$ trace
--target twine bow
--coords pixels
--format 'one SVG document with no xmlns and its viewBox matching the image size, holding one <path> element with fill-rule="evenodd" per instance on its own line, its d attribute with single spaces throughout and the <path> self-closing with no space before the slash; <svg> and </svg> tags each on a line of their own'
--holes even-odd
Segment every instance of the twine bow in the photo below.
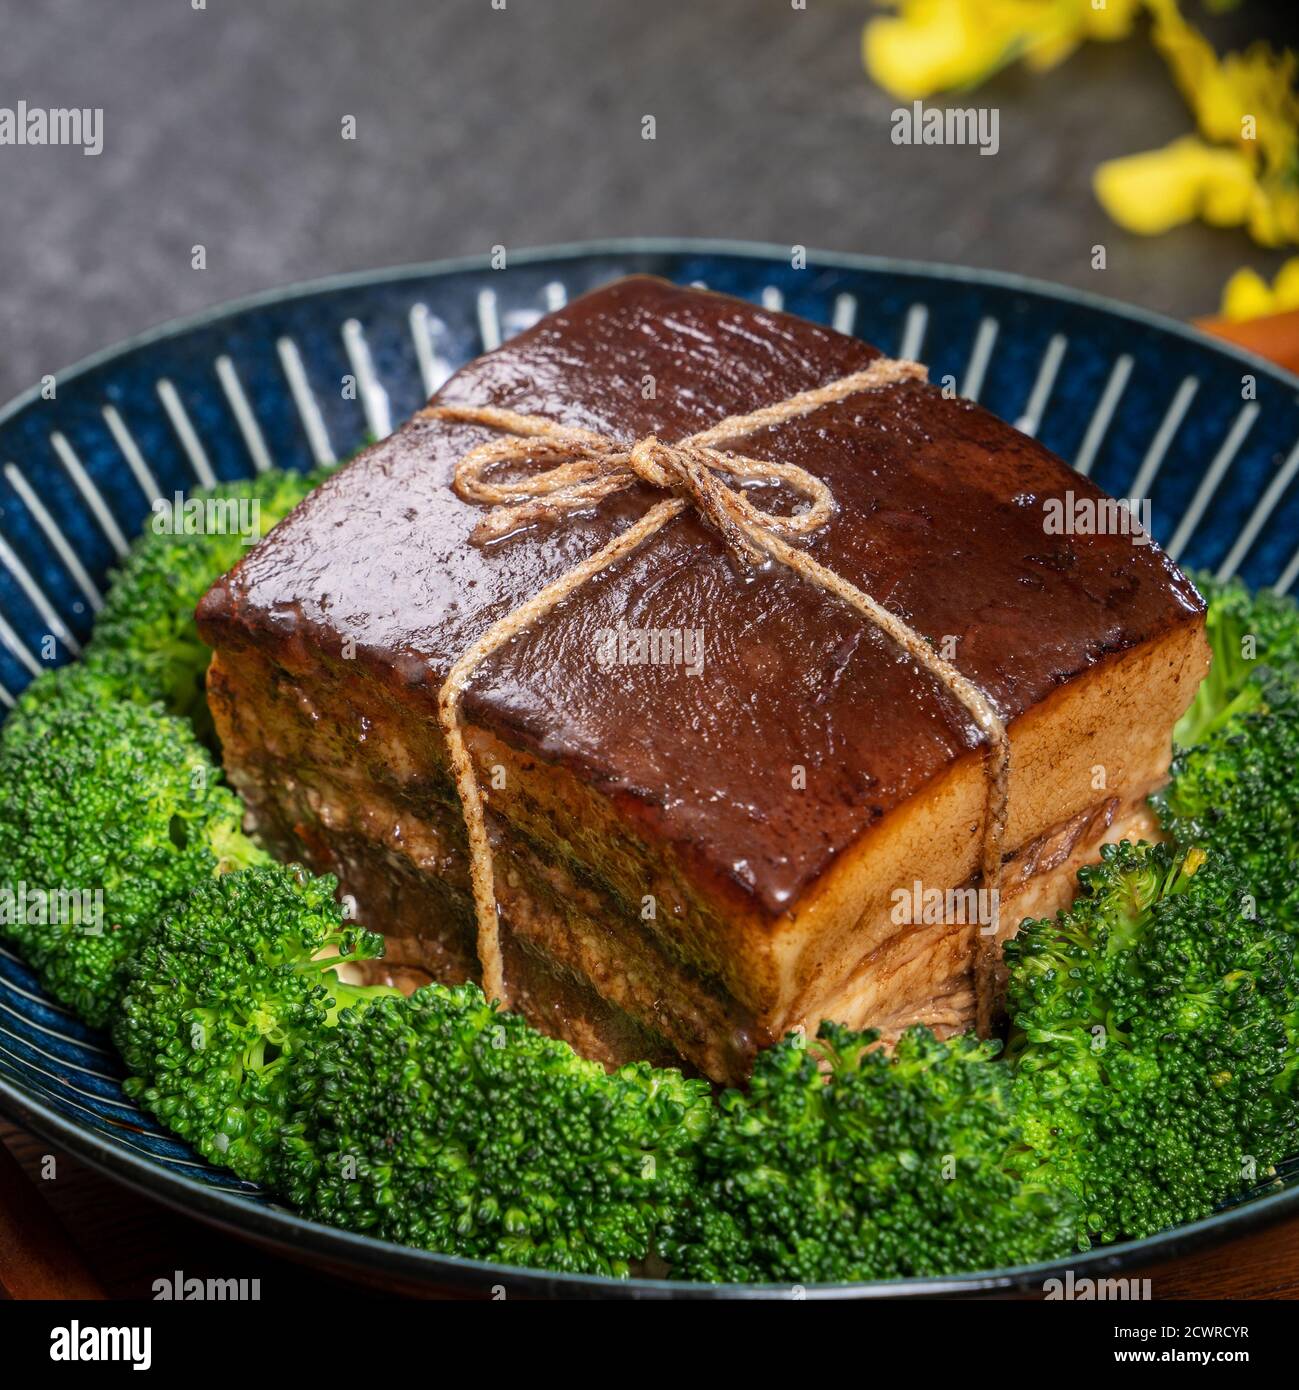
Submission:
<svg viewBox="0 0 1299 1390">
<path fill-rule="evenodd" d="M 464 740 L 461 716 L 462 695 L 475 669 L 491 654 L 690 507 L 715 529 L 739 563 L 747 565 L 766 556 L 839 599 L 888 635 L 963 705 L 985 738 L 986 798 L 981 859 L 982 883 L 996 895 L 1001 876 L 1009 770 L 1009 740 L 1004 724 L 989 699 L 906 622 L 790 542 L 823 528 L 834 513 L 834 498 L 827 484 L 799 466 L 747 457 L 717 448 L 720 443 L 784 423 L 854 394 L 909 380 L 925 380 L 925 368 L 913 362 L 878 357 L 865 369 L 668 444 L 651 435 L 630 443 L 545 419 L 498 408 L 451 404 L 426 407 L 415 418 L 484 426 L 501 436 L 472 448 L 457 462 L 452 487 L 463 500 L 492 508 L 471 534 L 476 545 L 498 540 L 536 522 L 591 508 L 604 498 L 641 482 L 670 494 L 613 539 L 489 627 L 454 663 L 439 693 L 438 710 L 466 826 L 484 993 L 508 1006 L 492 854 L 480 784 Z M 975 958 L 977 1025 L 983 1035 L 990 1029 L 995 978 L 996 909 L 990 943 L 981 940 Z M 804 504 L 790 515 L 765 511 L 727 481 L 782 483 L 800 496 Z M 498 468 L 526 464 L 542 465 L 541 471 L 514 480 L 493 483 L 490 475 Z"/>
</svg>

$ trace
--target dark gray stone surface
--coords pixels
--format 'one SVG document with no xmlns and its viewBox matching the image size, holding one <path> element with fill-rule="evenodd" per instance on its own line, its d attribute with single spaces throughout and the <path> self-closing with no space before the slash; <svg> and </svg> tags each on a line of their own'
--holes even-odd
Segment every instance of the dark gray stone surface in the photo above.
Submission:
<svg viewBox="0 0 1299 1390">
<path fill-rule="evenodd" d="M 1001 152 L 991 159 L 970 148 L 897 148 L 888 139 L 894 101 L 867 82 L 858 55 L 865 0 L 811 0 L 798 12 L 785 0 L 508 0 L 504 12 L 482 0 L 209 0 L 201 12 L 182 0 L 0 0 L 0 105 L 104 107 L 104 154 L 92 160 L 77 150 L 0 147 L 0 399 L 84 354 L 152 324 L 244 293 L 333 272 L 561 241 L 623 235 L 687 235 L 743 238 L 1005 268 L 1066 282 L 1184 316 L 1214 309 L 1225 276 L 1245 260 L 1266 269 L 1279 263 L 1236 232 L 1192 227 L 1152 242 L 1127 236 L 1106 221 L 1090 192 L 1090 171 L 1102 158 L 1159 144 L 1188 128 L 1188 116 L 1145 38 L 1084 50 L 1045 79 L 1009 72 L 968 100 L 1000 108 Z M 1297 8 L 1254 2 L 1213 29 L 1230 43 L 1259 32 L 1294 41 Z M 1108 269 L 1090 269 L 1090 247 L 1107 245 Z M 207 270 L 189 268 L 193 244 L 207 247 Z M 641 140 L 641 117 L 656 115 L 657 140 Z M 357 140 L 340 138 L 345 114 L 357 117 Z"/>
</svg>

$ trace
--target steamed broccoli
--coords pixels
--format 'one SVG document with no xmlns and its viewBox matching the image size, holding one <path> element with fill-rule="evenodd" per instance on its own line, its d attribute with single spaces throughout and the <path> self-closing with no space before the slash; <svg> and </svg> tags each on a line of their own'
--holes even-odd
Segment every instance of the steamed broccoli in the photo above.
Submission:
<svg viewBox="0 0 1299 1390">
<path fill-rule="evenodd" d="M 26 897 L 0 914 L 0 931 L 15 943 L 51 993 L 94 1026 L 102 1026 L 113 1013 L 120 988 L 119 965 L 135 952 L 144 933 L 193 885 L 227 869 L 266 857 L 241 833 L 241 806 L 187 724 L 151 706 L 120 702 L 94 671 L 75 665 L 42 676 L 24 695 L 0 734 L 0 882 L 8 898 Z"/>
<path fill-rule="evenodd" d="M 1177 731 L 1172 784 L 1155 802 L 1174 846 L 1109 846 L 1068 913 L 1026 926 L 1006 948 L 1013 1030 L 1006 1063 L 996 1044 L 909 1029 L 890 1057 L 875 1037 L 826 1022 L 810 1043 L 795 1035 L 759 1055 L 750 1087 L 712 1102 L 707 1085 L 640 1062 L 611 1074 L 487 1002 L 475 986 L 429 986 L 412 997 L 340 980 L 339 962 L 381 955 L 381 938 L 346 921 L 331 879 L 273 863 L 240 832 L 240 808 L 181 712 L 206 727 L 203 678 L 209 657 L 191 618 L 200 595 L 244 553 L 237 529 L 192 535 L 145 534 L 122 565 L 82 663 L 38 678 L 0 731 L 0 933 L 13 938 L 52 992 L 95 1025 L 108 1022 L 131 1071 L 126 1091 L 209 1160 L 278 1190 L 311 1217 L 407 1244 L 515 1265 L 622 1276 L 636 1266 L 701 1280 L 806 1282 L 927 1275 L 1052 1258 L 1079 1244 L 1136 1236 L 1203 1215 L 1225 1197 L 1267 1177 L 1298 1146 L 1299 966 L 1280 924 L 1299 934 L 1299 797 L 1299 610 L 1290 601 L 1205 582 L 1215 665 Z M 282 517 L 322 476 L 269 474 L 210 493 L 216 500 L 258 499 L 260 533 Z M 14 919 L 15 900 L 60 905 Z"/>
<path fill-rule="evenodd" d="M 288 1078 L 293 1066 L 302 1066 L 343 1011 L 395 992 L 384 987 L 345 984 L 337 976 L 340 957 L 358 961 L 382 954 L 381 938 L 345 921 L 332 876 L 313 876 L 296 866 L 269 864 L 203 880 L 145 941 L 127 968 L 127 984 L 112 1036 L 133 1076 L 125 1083 L 126 1092 L 210 1160 L 253 1182 L 265 1178 L 284 1121 Z"/>
<path fill-rule="evenodd" d="M 307 474 L 271 470 L 251 478 L 192 493 L 188 501 L 195 506 L 212 508 L 219 526 L 205 516 L 202 529 L 186 533 L 182 522 L 163 532 L 147 527 L 113 575 L 111 589 L 96 620 L 84 663 L 100 672 L 127 699 L 162 702 L 170 712 L 195 718 L 206 733 L 203 681 L 211 652 L 198 636 L 193 616 L 196 605 L 209 586 L 246 554 L 248 546 L 283 518 L 326 474 L 326 469 Z"/>
<path fill-rule="evenodd" d="M 1072 1245 L 1072 1199 L 1020 1180 L 1007 1160 L 1015 1149 L 1009 1070 L 996 1057 L 1000 1045 L 965 1036 L 942 1042 L 920 1026 L 904 1032 L 891 1057 L 874 1045 L 877 1035 L 825 1022 L 811 1043 L 795 1034 L 759 1055 L 748 1092 L 727 1091 L 715 1126 L 702 1140 L 702 1199 L 668 1234 L 663 1246 L 677 1277 L 719 1281 L 837 1281 L 930 1275 L 1027 1262 L 1065 1253 Z"/>
<path fill-rule="evenodd" d="M 1292 944 L 1283 934 L 1250 917 L 1249 886 L 1224 856 L 1127 842 L 1105 848 L 1102 864 L 1080 871 L 1081 895 L 1058 919 L 1028 922 L 1004 949 L 1009 968 L 1009 1008 L 1015 1031 L 1008 1046 L 1024 1143 L 1023 1169 L 1038 1183 L 1072 1192 L 1082 1201 L 1079 1245 L 1139 1236 L 1207 1215 L 1220 1200 L 1269 1175 L 1274 1165 L 1295 1149 L 1295 1112 L 1292 1089 L 1299 987 Z"/>
<path fill-rule="evenodd" d="M 1299 934 L 1299 659 L 1299 605 L 1269 593 L 1250 594 L 1238 581 L 1223 585 L 1200 580 L 1209 600 L 1207 627 L 1213 654 L 1212 666 L 1190 709 L 1177 727 L 1170 785 L 1152 799 L 1164 830 L 1183 846 L 1199 845 L 1230 856 L 1249 880 L 1249 888 L 1274 924 Z"/>
<path fill-rule="evenodd" d="M 121 703 L 121 695 L 115 683 L 81 661 L 73 664 L 46 670 L 32 681 L 21 693 L 0 729 L 0 740 L 12 742 L 20 738 L 30 739 L 49 726 L 49 721 L 75 712 L 109 711 Z"/>
<path fill-rule="evenodd" d="M 1207 604 L 1206 633 L 1212 655 L 1211 667 L 1189 707 L 1174 730 L 1174 744 L 1187 749 L 1201 743 L 1242 714 L 1261 703 L 1256 677 L 1262 669 L 1293 671 L 1299 664 L 1299 606 L 1290 598 L 1265 590 L 1251 591 L 1238 579 L 1220 582 L 1207 575 L 1197 573 L 1195 580 Z"/>
<path fill-rule="evenodd" d="M 711 1115 L 707 1085 L 640 1062 L 612 1074 L 488 1002 L 473 984 L 451 989 L 433 985 L 404 1000 L 387 1000 L 343 1017 L 328 1046 L 299 1059 L 293 1073 L 298 1114 L 279 1177 L 284 1191 L 308 1216 L 407 1244 L 515 1265 L 622 1276 L 652 1252 L 656 1229 L 693 1196 L 692 1143 Z"/>
</svg>

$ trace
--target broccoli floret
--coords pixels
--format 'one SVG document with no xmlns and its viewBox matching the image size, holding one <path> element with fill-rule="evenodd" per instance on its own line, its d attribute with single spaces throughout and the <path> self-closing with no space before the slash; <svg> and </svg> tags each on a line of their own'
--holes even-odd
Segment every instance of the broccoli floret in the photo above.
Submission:
<svg viewBox="0 0 1299 1390">
<path fill-rule="evenodd" d="M 288 1074 L 310 1057 L 341 1012 L 394 992 L 383 987 L 346 984 L 338 979 L 339 957 L 364 960 L 382 954 L 381 938 L 345 921 L 333 876 L 313 876 L 296 866 L 268 864 L 205 880 L 151 933 L 127 968 L 127 983 L 112 1036 L 133 1076 L 125 1083 L 126 1092 L 206 1158 L 253 1182 L 265 1179 L 284 1123 Z"/>
<path fill-rule="evenodd" d="M 1256 677 L 1262 669 L 1295 669 L 1299 664 L 1299 606 L 1290 598 L 1266 590 L 1250 591 L 1240 580 L 1218 581 L 1202 573 L 1194 577 L 1207 603 L 1206 632 L 1212 655 L 1210 670 L 1174 731 L 1174 744 L 1187 749 L 1204 742 L 1238 716 L 1256 707 L 1261 699 Z"/>
<path fill-rule="evenodd" d="M 1299 935 L 1299 801 L 1295 775 L 1299 765 L 1299 605 L 1270 593 L 1249 594 L 1238 582 L 1220 585 L 1200 581 L 1209 598 L 1208 628 L 1213 654 L 1211 669 L 1186 716 L 1177 726 L 1170 785 L 1152 799 L 1163 829 L 1183 846 L 1200 845 L 1231 857 L 1249 880 L 1251 889 L 1274 924 Z"/>
<path fill-rule="evenodd" d="M 0 917 L 0 931 L 15 943 L 53 996 L 70 1006 L 88 1023 L 102 1027 L 113 1014 L 121 985 L 119 969 L 162 914 L 198 881 L 265 857 L 240 831 L 241 807 L 187 723 L 150 706 L 121 702 L 93 671 L 76 665 L 43 675 L 24 695 L 0 733 L 0 883 L 10 901 Z"/>
<path fill-rule="evenodd" d="M 1249 709 L 1238 710 L 1201 744 L 1175 750 L 1169 785 L 1152 798 L 1162 829 L 1182 846 L 1199 845 L 1229 857 L 1239 866 L 1264 913 L 1279 927 L 1299 935 L 1299 683 L 1282 673 L 1259 671 L 1252 678 L 1246 690 L 1254 702 Z"/>
<path fill-rule="evenodd" d="M 299 1060 L 293 1074 L 298 1114 L 280 1177 L 283 1189 L 308 1216 L 410 1245 L 515 1265 L 620 1276 L 651 1254 L 656 1231 L 694 1194 L 693 1141 L 712 1113 L 707 1085 L 640 1062 L 607 1076 L 601 1067 L 490 1004 L 473 984 L 452 989 L 432 985 L 403 1000 L 380 1001 L 360 1014 L 345 1014 L 327 1047 Z"/>
<path fill-rule="evenodd" d="M 891 1056 L 874 1045 L 878 1035 L 825 1022 L 811 1043 L 795 1034 L 759 1055 L 748 1092 L 726 1091 L 715 1126 L 702 1142 L 702 1199 L 671 1232 L 663 1247 L 677 1277 L 714 1281 L 837 1281 L 928 1275 L 1027 1262 L 1063 1253 L 1072 1246 L 1072 1200 L 1020 1180 L 1006 1161 L 1015 1148 L 1009 1071 L 997 1058 L 999 1044 L 964 1036 L 943 1043 L 920 1026 L 904 1032 Z"/>
<path fill-rule="evenodd" d="M 156 531 L 148 525 L 113 575 L 110 591 L 95 623 L 84 661 L 114 685 L 124 699 L 162 702 L 170 712 L 194 718 L 206 734 L 206 707 L 203 697 L 203 681 L 211 653 L 198 634 L 193 615 L 195 607 L 209 586 L 245 555 L 249 544 L 274 526 L 326 476 L 327 469 L 305 474 L 273 470 L 236 482 L 225 483 L 190 494 L 190 503 L 224 507 L 223 529 Z"/>
<path fill-rule="evenodd" d="M 1291 941 L 1252 916 L 1248 884 L 1224 856 L 1128 842 L 1105 848 L 1102 864 L 1080 871 L 1081 895 L 1058 919 L 1028 922 L 1005 948 L 1017 1109 L 1026 1147 L 1022 1168 L 1035 1182 L 1073 1192 L 1082 1202 L 1079 1245 L 1145 1235 L 1208 1214 L 1220 1200 L 1265 1177 L 1295 1146 L 1292 1076 L 1299 986 Z"/>
<path fill-rule="evenodd" d="M 12 742 L 20 738 L 31 738 L 48 726 L 49 719 L 60 717 L 63 712 L 75 709 L 83 712 L 112 709 L 122 701 L 120 693 L 113 680 L 80 662 L 47 670 L 38 676 L 23 690 L 0 730 L 0 739 Z"/>
</svg>

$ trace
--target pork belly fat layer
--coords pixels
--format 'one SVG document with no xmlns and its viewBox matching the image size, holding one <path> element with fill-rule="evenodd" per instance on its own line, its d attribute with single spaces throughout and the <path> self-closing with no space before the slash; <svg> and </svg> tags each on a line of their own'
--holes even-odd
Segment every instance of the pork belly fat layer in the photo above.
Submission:
<svg viewBox="0 0 1299 1390">
<path fill-rule="evenodd" d="M 773 566 L 742 577 L 714 535 L 688 513 L 478 669 L 464 705 L 499 838 L 541 871 L 570 874 L 616 919 L 601 962 L 584 946 L 581 960 L 610 989 L 635 933 L 693 989 L 722 1001 L 702 1028 L 764 1040 L 840 998 L 889 940 L 888 892 L 917 879 L 943 888 L 973 873 L 982 811 L 982 748 L 965 712 L 875 630 L 832 599 Z M 1160 550 L 1123 535 L 1047 535 L 1043 509 L 1050 498 L 1099 503 L 1104 496 L 1039 445 L 975 406 L 914 383 L 864 394 L 739 442 L 745 453 L 798 464 L 828 482 L 838 505 L 833 521 L 806 543 L 810 554 L 897 611 L 991 696 L 1011 729 L 1014 753 L 1007 848 L 1014 852 L 1111 795 L 1128 805 L 1163 777 L 1169 733 L 1207 665 L 1201 600 Z M 445 843 L 419 873 L 452 878 L 463 843 L 435 717 L 435 694 L 451 663 L 488 625 L 608 539 L 655 500 L 644 487 L 607 499 L 592 512 L 482 548 L 468 538 L 483 514 L 449 490 L 454 462 L 486 432 L 443 422 L 413 422 L 370 449 L 316 492 L 207 594 L 197 615 L 230 700 L 214 699 L 231 775 L 244 788 L 275 774 L 343 791 L 376 787 Z M 637 277 L 588 295 L 466 368 L 442 389 L 441 400 L 510 407 L 628 439 L 652 432 L 668 440 L 861 368 L 877 354 L 862 342 L 736 301 Z M 702 663 L 612 666 L 596 657 L 598 634 L 619 628 L 698 634 Z M 395 832 L 370 815 L 367 834 L 382 846 Z M 332 832 L 320 823 L 309 828 L 323 855 Z M 640 912 L 649 896 L 660 906 L 652 924 Z"/>
<path fill-rule="evenodd" d="M 472 898 L 463 821 L 450 782 L 422 777 L 421 740 L 431 725 L 427 711 L 393 709 L 387 692 L 369 682 L 287 672 L 251 650 L 232 666 L 227 654 L 214 657 L 207 683 L 231 774 L 249 809 L 250 828 L 282 857 L 302 859 L 318 871 L 334 872 L 356 900 L 360 919 L 383 926 L 389 962 L 418 967 L 446 983 L 478 978 Z M 670 914 L 647 923 L 634 905 L 552 839 L 543 845 L 501 817 L 491 816 L 498 900 L 517 950 L 506 954 L 511 1003 L 538 1023 L 609 1064 L 667 1052 L 720 1079 L 742 1078 L 757 1047 L 770 1040 L 721 976 L 689 958 Z M 626 1052 L 627 1020 L 639 1020 L 638 1052 Z M 365 736 L 353 744 L 341 736 L 360 727 Z M 603 1000 L 604 1012 L 591 1010 L 593 999 Z"/>
<path fill-rule="evenodd" d="M 522 788 L 537 779 L 527 759 L 517 759 L 506 781 L 516 792 L 493 822 L 498 897 L 517 949 L 506 960 L 511 997 L 534 1021 L 612 1066 L 636 1056 L 676 1055 L 716 1081 L 741 1081 L 758 1049 L 797 1024 L 814 1028 L 822 1016 L 881 1027 L 889 1035 L 918 1020 L 948 1031 L 969 1025 L 973 999 L 968 969 L 974 934 L 968 925 L 900 928 L 890 912 L 893 887 L 945 882 L 926 871 L 934 841 L 923 806 L 889 819 L 896 843 L 880 830 L 845 860 L 859 877 L 848 894 L 830 880 L 791 917 L 787 933 L 752 929 L 745 955 L 739 923 L 729 922 L 745 972 L 714 968 L 683 929 L 697 910 L 683 903 L 649 923 L 611 882 L 622 872 L 637 886 L 656 881 L 645 858 L 626 870 L 627 847 L 580 861 L 563 834 L 579 830 L 561 787 L 539 810 L 526 805 Z M 449 782 L 427 777 L 431 714 L 397 700 L 363 668 L 330 662 L 324 671 L 290 670 L 249 649 L 232 665 L 226 653 L 214 658 L 208 688 L 233 778 L 249 806 L 255 830 L 282 854 L 338 874 L 367 922 L 383 924 L 390 960 L 449 982 L 478 977 L 464 827 Z M 1051 835 L 1037 837 L 1007 868 L 1003 922 L 1010 927 L 1026 912 L 1054 910 L 1079 863 L 1093 857 L 1120 804 L 1119 796 L 1088 791 L 1107 811 L 1093 826 L 1094 802 Z M 787 996 L 755 1010 L 736 991 L 733 980 L 753 977 L 758 951 L 775 979 L 784 970 Z M 1161 778 L 1165 757 L 1140 749 L 1120 780 L 1143 791 Z M 835 961 L 835 913 L 847 901 L 843 956 Z M 502 766 L 499 744 L 479 750 L 483 767 Z M 1135 669 L 1113 675 L 1123 691 L 1140 686 Z M 592 818 L 580 828 L 591 844 L 601 823 Z M 980 806 L 976 767 L 970 804 Z M 605 877 L 594 860 L 614 865 Z"/>
</svg>

